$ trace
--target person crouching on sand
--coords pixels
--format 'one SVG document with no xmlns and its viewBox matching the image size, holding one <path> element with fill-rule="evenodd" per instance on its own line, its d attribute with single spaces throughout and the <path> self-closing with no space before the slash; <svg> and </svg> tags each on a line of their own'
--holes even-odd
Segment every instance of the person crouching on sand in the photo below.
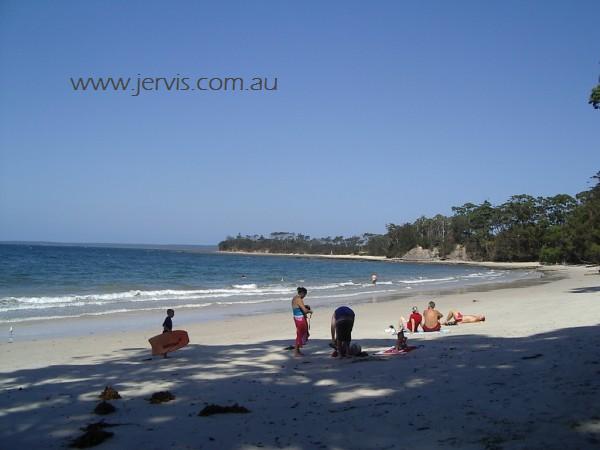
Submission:
<svg viewBox="0 0 600 450">
<path fill-rule="evenodd" d="M 291 303 L 293 311 L 293 316 L 296 328 L 296 337 L 294 351 L 294 356 L 299 356 L 303 355 L 299 349 L 306 344 L 309 338 L 308 315 L 312 315 L 312 311 L 309 306 L 304 304 L 304 299 L 307 294 L 307 289 L 303 287 L 297 287 L 297 295 L 294 296 Z"/>
<path fill-rule="evenodd" d="M 351 340 L 351 334 L 353 327 L 355 318 L 355 314 L 353 310 L 346 306 L 341 306 L 335 310 L 331 320 L 331 328 L 332 346 L 335 346 L 335 350 L 331 356 L 338 357 L 336 356 L 345 357 L 349 352 L 349 348 Z"/>
<path fill-rule="evenodd" d="M 418 331 L 418 327 L 421 325 L 422 319 L 422 315 L 418 311 L 417 306 L 413 306 L 411 314 L 407 321 L 402 315 L 400 318 L 399 329 L 402 330 L 406 329 L 412 333 Z"/>
<path fill-rule="evenodd" d="M 459 323 L 469 323 L 482 322 L 486 320 L 484 315 L 469 315 L 463 314 L 457 311 L 450 311 L 444 324 L 445 325 L 456 325 Z"/>
<path fill-rule="evenodd" d="M 430 300 L 427 310 L 424 311 L 423 316 L 424 319 L 422 327 L 424 332 L 431 332 L 440 331 L 441 325 L 439 321 L 443 316 L 440 312 L 435 309 L 435 302 L 431 301 Z"/>
</svg>

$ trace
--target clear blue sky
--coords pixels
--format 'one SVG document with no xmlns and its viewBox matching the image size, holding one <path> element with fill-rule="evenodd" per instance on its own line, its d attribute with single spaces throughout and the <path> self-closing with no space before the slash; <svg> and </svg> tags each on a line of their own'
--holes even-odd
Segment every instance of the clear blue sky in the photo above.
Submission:
<svg viewBox="0 0 600 450">
<path fill-rule="evenodd" d="M 600 168 L 600 113 L 586 103 L 600 72 L 600 1 L 538 1 L 378 2 L 348 1 L 130 2 L 128 1 L 0 2 L 0 240 L 35 240 L 140 243 L 214 244 L 229 234 L 293 231 L 319 236 L 385 231 L 385 223 L 411 221 L 421 215 L 448 214 L 452 205 L 488 200 L 498 204 L 513 194 L 549 195 L 579 192 L 589 187 L 588 179 Z M 122 93 L 73 92 L 68 77 L 91 76 L 137 77 L 141 76 L 277 76 L 278 92 L 149 92 L 136 97 Z"/>
</svg>

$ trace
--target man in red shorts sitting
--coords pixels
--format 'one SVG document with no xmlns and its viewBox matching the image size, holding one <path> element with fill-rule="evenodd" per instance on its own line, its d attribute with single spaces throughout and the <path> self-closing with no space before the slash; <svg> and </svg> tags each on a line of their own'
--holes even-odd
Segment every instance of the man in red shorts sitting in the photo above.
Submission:
<svg viewBox="0 0 600 450">
<path fill-rule="evenodd" d="M 435 309 L 435 302 L 430 301 L 428 305 L 428 309 L 424 311 L 423 316 L 424 319 L 422 327 L 424 332 L 429 332 L 440 331 L 441 325 L 439 321 L 443 316 L 440 312 Z"/>
</svg>

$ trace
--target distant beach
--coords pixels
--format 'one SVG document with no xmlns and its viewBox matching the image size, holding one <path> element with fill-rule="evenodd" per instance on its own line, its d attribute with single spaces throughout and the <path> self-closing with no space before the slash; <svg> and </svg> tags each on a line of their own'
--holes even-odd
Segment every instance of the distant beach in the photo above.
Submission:
<svg viewBox="0 0 600 450">
<path fill-rule="evenodd" d="M 464 265 L 506 269 L 534 269 L 542 267 L 542 264 L 538 262 L 504 262 L 482 261 L 473 261 L 453 259 L 431 259 L 433 260 L 422 259 L 388 258 L 384 256 L 360 255 L 351 254 L 341 255 L 286 253 L 253 252 L 232 251 L 219 251 L 219 253 L 228 254 L 239 254 L 257 256 L 279 256 L 296 257 L 317 258 L 350 260 L 358 260 L 403 263 L 431 264 Z"/>
</svg>

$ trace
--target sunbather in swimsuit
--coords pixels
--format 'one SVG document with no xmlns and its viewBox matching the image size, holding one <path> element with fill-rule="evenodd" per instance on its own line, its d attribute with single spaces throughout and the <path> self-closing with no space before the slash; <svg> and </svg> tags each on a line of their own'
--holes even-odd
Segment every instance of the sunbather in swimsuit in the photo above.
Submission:
<svg viewBox="0 0 600 450">
<path fill-rule="evenodd" d="M 465 315 L 457 311 L 450 311 L 444 324 L 445 325 L 456 325 L 459 323 L 470 323 L 481 322 L 485 321 L 485 315 Z"/>
</svg>

